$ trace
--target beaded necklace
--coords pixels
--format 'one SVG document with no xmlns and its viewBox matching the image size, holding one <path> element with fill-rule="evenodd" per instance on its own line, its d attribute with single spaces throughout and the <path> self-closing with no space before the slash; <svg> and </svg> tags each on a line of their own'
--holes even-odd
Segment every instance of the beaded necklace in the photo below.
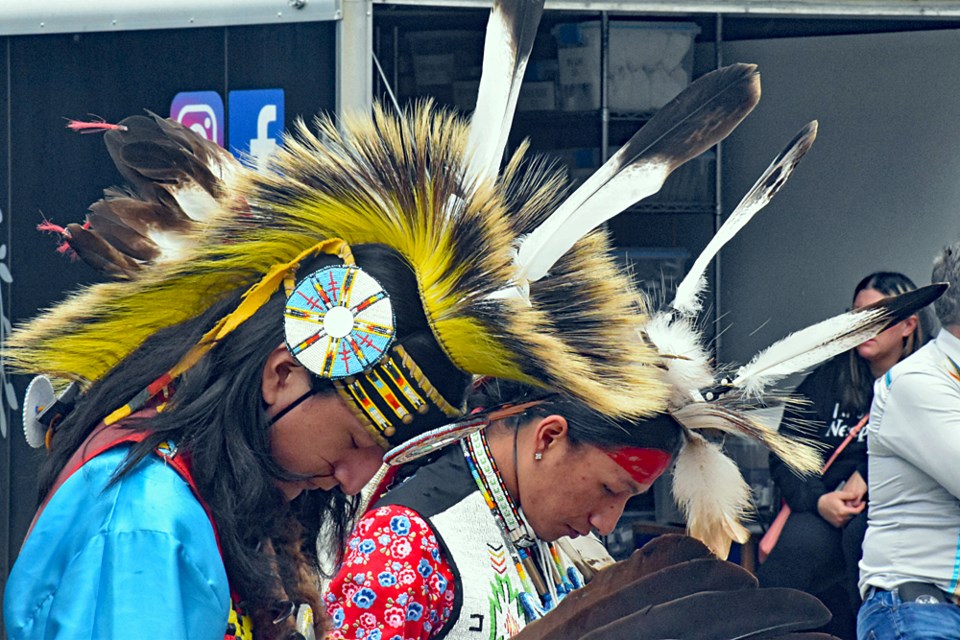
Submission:
<svg viewBox="0 0 960 640">
<path fill-rule="evenodd" d="M 503 537 L 523 587 L 519 599 L 529 622 L 540 617 L 555 606 L 560 599 L 576 587 L 582 586 L 582 579 L 574 572 L 566 571 L 554 545 L 539 540 L 524 516 L 507 491 L 496 463 L 491 453 L 483 431 L 479 431 L 460 441 L 468 467 Z M 549 573 L 549 579 L 545 579 L 540 567 L 545 567 Z"/>
</svg>

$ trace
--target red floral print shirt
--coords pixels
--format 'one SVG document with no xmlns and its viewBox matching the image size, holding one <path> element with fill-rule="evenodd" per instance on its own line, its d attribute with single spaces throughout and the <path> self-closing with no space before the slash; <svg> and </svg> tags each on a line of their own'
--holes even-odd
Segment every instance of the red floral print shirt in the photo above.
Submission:
<svg viewBox="0 0 960 640">
<path fill-rule="evenodd" d="M 328 640 L 427 640 L 435 635 L 450 618 L 454 601 L 455 587 L 453 573 L 440 548 L 434 532 L 426 521 L 414 511 L 404 506 L 388 505 L 369 512 L 360 520 L 348 541 L 344 560 L 336 576 L 328 586 L 325 602 L 333 627 Z"/>
</svg>

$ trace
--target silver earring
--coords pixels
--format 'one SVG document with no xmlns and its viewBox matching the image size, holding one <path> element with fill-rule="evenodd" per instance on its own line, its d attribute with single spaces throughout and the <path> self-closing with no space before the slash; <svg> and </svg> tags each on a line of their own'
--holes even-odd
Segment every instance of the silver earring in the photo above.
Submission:
<svg viewBox="0 0 960 640">
<path fill-rule="evenodd" d="M 534 458 L 538 461 L 542 460 L 543 456 L 542 452 L 536 452 Z"/>
</svg>

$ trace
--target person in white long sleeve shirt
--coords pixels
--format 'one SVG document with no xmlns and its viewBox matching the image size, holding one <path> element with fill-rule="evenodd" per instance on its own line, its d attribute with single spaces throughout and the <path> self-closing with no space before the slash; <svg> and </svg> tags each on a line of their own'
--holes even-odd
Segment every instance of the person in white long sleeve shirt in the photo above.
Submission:
<svg viewBox="0 0 960 640">
<path fill-rule="evenodd" d="M 863 546 L 859 587 L 864 600 L 858 615 L 857 640 L 908 639 L 912 638 L 960 640 L 960 457 L 960 247 L 959 242 L 944 249 L 934 262 L 933 281 L 947 282 L 952 286 L 934 305 L 942 327 L 937 339 L 895 366 L 876 383 L 868 428 L 869 510 L 868 527 Z"/>
</svg>

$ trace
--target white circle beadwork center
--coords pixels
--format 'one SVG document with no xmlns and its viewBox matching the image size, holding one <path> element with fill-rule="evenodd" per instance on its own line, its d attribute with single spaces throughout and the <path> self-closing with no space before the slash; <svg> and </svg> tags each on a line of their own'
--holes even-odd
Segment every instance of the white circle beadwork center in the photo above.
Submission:
<svg viewBox="0 0 960 640">
<path fill-rule="evenodd" d="M 334 338 L 344 338 L 354 329 L 354 315 L 348 308 L 341 306 L 337 306 L 328 310 L 324 317 L 323 323 L 323 327 L 327 334 Z"/>
</svg>

